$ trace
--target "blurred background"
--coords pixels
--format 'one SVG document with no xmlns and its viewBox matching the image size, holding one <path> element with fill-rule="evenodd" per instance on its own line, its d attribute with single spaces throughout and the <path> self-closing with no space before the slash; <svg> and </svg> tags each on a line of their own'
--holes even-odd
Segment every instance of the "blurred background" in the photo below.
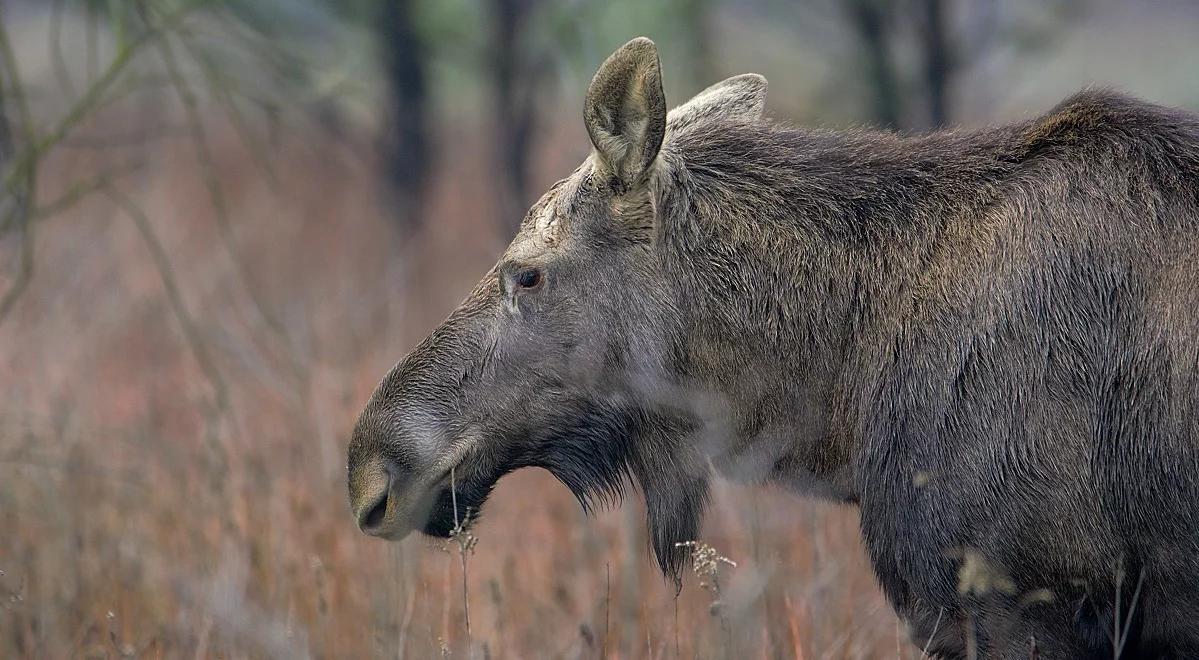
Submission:
<svg viewBox="0 0 1199 660">
<path fill-rule="evenodd" d="M 765 489 L 720 484 L 702 539 L 731 560 L 714 575 L 689 575 L 678 597 L 651 562 L 639 501 L 589 519 L 548 473 L 526 470 L 503 480 L 470 548 L 416 538 L 388 545 L 357 533 L 347 507 L 344 448 L 355 416 L 384 372 L 446 315 L 497 257 L 531 201 L 589 153 L 580 104 L 590 76 L 608 53 L 637 34 L 657 40 L 672 106 L 723 77 L 753 70 L 770 79 L 769 115 L 794 124 L 828 127 L 872 126 L 904 131 L 987 124 L 1034 116 L 1085 85 L 1113 86 L 1162 103 L 1199 108 L 1199 7 L 1192 1 L 1042 0 L 237 0 L 0 0 L 0 657 L 648 657 L 919 658 L 881 596 L 859 545 L 855 511 Z"/>
</svg>

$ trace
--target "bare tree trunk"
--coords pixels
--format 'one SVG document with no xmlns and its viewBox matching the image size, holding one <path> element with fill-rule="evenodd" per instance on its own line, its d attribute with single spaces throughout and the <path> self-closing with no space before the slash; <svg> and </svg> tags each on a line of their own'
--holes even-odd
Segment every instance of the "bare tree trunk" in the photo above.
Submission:
<svg viewBox="0 0 1199 660">
<path fill-rule="evenodd" d="M 385 165 L 397 205 L 397 223 L 404 234 L 419 230 L 431 159 L 429 146 L 427 113 L 428 95 L 426 66 L 427 54 L 417 32 L 414 19 L 414 0 L 385 0 L 382 4 L 378 27 L 384 52 L 384 67 L 389 85 L 390 101 L 390 120 L 385 129 Z"/>
<path fill-rule="evenodd" d="M 530 146 L 533 133 L 537 126 L 537 104 L 542 81 L 548 71 L 548 58 L 534 59 L 521 46 L 521 36 L 535 10 L 535 0 L 491 0 L 493 26 L 491 63 L 493 72 L 492 83 L 495 100 L 495 127 L 498 173 L 501 183 L 498 223 L 509 230 L 516 231 L 528 204 L 528 184 L 531 162 Z"/>
<path fill-rule="evenodd" d="M 924 60 L 924 79 L 929 102 L 929 120 L 933 128 L 944 126 L 949 120 L 948 95 L 954 61 L 953 54 L 946 28 L 946 13 L 943 0 L 921 0 L 922 17 L 922 53 Z"/>
<path fill-rule="evenodd" d="M 873 119 L 883 127 L 898 128 L 901 111 L 897 80 L 889 44 L 890 21 L 887 10 L 888 3 L 884 0 L 848 0 L 844 6 L 849 23 L 866 48 L 868 73 L 873 93 Z"/>
</svg>

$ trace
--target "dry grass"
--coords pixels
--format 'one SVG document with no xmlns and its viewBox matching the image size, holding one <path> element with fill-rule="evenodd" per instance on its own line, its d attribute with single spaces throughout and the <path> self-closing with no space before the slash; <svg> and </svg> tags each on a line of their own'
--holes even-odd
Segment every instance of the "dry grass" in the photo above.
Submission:
<svg viewBox="0 0 1199 660">
<path fill-rule="evenodd" d="M 279 184 L 272 186 L 227 127 L 213 126 L 210 149 L 233 230 L 223 237 L 189 140 L 174 137 L 131 148 L 143 166 L 117 186 L 144 215 L 175 274 L 182 304 L 220 382 L 215 384 L 180 327 L 143 226 L 102 194 L 39 227 L 35 277 L 0 333 L 0 657 L 435 657 L 785 657 L 824 658 L 895 656 L 898 629 L 875 584 L 860 547 L 854 511 L 762 489 L 720 487 L 702 539 L 738 565 L 719 574 L 719 609 L 692 575 L 678 598 L 651 562 L 638 501 L 588 520 L 566 490 L 544 472 L 520 472 L 503 481 L 467 548 L 414 539 L 392 546 L 357 533 L 346 504 L 344 444 L 356 413 L 383 372 L 440 319 L 494 259 L 503 240 L 491 229 L 485 143 L 469 132 L 441 136 L 457 149 L 436 178 L 428 233 L 401 247 L 390 229 L 366 146 L 309 133 L 284 139 L 271 154 Z M 48 197 L 132 154 L 64 148 L 47 165 L 42 194 Z M 541 154 L 547 180 L 570 169 L 584 148 L 573 123 L 542 143 L 571 147 Z M 217 406 L 214 386 L 227 390 L 228 409 Z"/>
</svg>

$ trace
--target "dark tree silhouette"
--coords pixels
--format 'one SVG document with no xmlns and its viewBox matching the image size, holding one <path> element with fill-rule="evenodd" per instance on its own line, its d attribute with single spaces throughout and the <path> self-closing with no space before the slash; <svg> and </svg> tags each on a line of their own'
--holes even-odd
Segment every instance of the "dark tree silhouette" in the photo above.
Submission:
<svg viewBox="0 0 1199 660">
<path fill-rule="evenodd" d="M 4 110 L 6 107 L 4 85 L 0 84 L 0 171 L 3 171 L 11 155 L 12 149 L 12 133 L 7 115 Z"/>
<path fill-rule="evenodd" d="M 946 24 L 946 8 L 943 0 L 921 0 L 920 42 L 924 68 L 924 85 L 928 100 L 929 120 L 931 127 L 941 127 L 948 123 L 950 116 L 948 104 L 948 95 L 954 66 L 956 62 Z"/>
<path fill-rule="evenodd" d="M 415 0 L 389 0 L 380 4 L 378 28 L 383 52 L 382 56 L 384 69 L 389 88 L 389 119 L 385 131 L 385 165 L 397 205 L 397 221 L 402 232 L 408 233 L 420 228 L 426 185 L 432 158 L 429 144 L 427 52 L 418 32 L 414 16 Z"/>
<path fill-rule="evenodd" d="M 849 0 L 843 5 L 849 25 L 862 44 L 865 50 L 868 80 L 872 95 L 872 119 L 882 127 L 899 128 L 901 111 L 897 78 L 890 46 L 890 37 L 893 21 L 889 9 L 891 4 L 883 0 Z"/>
<path fill-rule="evenodd" d="M 546 87 L 552 62 L 550 54 L 533 51 L 532 40 L 523 38 L 537 9 L 537 0 L 490 0 L 492 31 L 489 50 L 491 83 L 493 93 L 497 164 L 500 181 L 499 224 L 510 230 L 517 228 L 529 203 L 529 182 L 531 163 L 531 141 L 538 124 L 537 104 Z"/>
<path fill-rule="evenodd" d="M 871 93 L 870 118 L 878 125 L 889 128 L 934 128 L 946 125 L 951 119 L 950 94 L 955 70 L 959 63 L 949 23 L 950 0 L 910 0 L 904 4 L 881 0 L 846 0 L 843 6 L 847 23 L 861 44 L 865 59 L 866 81 Z M 911 39 L 918 61 L 919 71 L 905 71 L 902 63 L 895 55 L 896 41 Z"/>
</svg>

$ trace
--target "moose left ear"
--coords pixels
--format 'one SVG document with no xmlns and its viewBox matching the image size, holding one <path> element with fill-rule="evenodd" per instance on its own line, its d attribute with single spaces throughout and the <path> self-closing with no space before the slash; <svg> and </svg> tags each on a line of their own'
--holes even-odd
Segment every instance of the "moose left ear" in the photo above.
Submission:
<svg viewBox="0 0 1199 660">
<path fill-rule="evenodd" d="M 629 42 L 616 51 L 603 63 L 593 79 L 586 94 L 584 112 L 585 124 L 597 156 L 597 163 L 619 191 L 627 191 L 639 185 L 651 168 L 662 144 L 666 125 L 666 109 L 659 58 L 655 44 L 647 38 L 639 37 Z"/>
<path fill-rule="evenodd" d="M 749 73 L 732 77 L 711 86 L 698 94 L 686 103 L 670 111 L 667 121 L 668 130 L 673 133 L 683 131 L 692 126 L 717 120 L 750 122 L 760 119 L 764 113 L 767 85 L 766 79 L 758 74 Z"/>
</svg>

